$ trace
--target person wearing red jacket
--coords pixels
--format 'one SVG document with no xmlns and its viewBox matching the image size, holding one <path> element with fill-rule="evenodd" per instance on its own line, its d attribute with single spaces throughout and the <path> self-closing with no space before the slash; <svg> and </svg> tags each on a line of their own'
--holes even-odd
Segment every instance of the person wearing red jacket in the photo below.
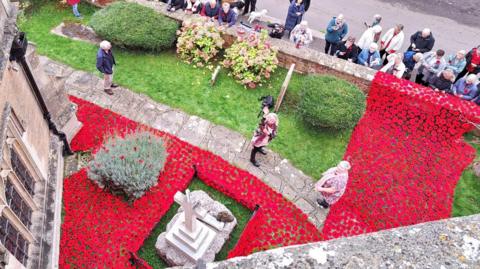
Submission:
<svg viewBox="0 0 480 269">
<path fill-rule="evenodd" d="M 68 3 L 71 7 L 72 6 L 73 13 L 75 17 L 80 18 L 81 18 L 81 15 L 78 10 L 78 2 L 79 4 L 80 0 L 67 0 L 67 5 Z"/>
<path fill-rule="evenodd" d="M 479 45 L 475 48 L 474 48 L 467 53 L 466 58 L 466 65 L 462 72 L 459 73 L 456 80 L 457 81 L 459 80 L 466 75 L 471 74 L 479 74 L 480 72 L 480 45 Z"/>
</svg>

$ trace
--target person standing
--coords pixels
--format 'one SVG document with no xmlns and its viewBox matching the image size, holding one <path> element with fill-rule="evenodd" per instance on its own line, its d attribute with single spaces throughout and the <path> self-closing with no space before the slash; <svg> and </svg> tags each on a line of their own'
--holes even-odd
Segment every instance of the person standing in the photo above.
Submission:
<svg viewBox="0 0 480 269">
<path fill-rule="evenodd" d="M 410 37 L 410 42 L 411 44 L 408 50 L 423 53 L 429 52 L 433 49 L 435 42 L 435 40 L 432 33 L 430 29 L 426 28 L 424 30 L 420 31 L 418 31 Z"/>
<path fill-rule="evenodd" d="M 114 65 L 116 65 L 115 59 L 113 53 L 111 49 L 111 43 L 105 40 L 100 43 L 100 47 L 97 53 L 96 64 L 97 69 L 104 75 L 104 90 L 108 95 L 113 95 L 112 89 L 119 86 L 113 83 L 112 84 L 113 78 L 113 73 Z"/>
<path fill-rule="evenodd" d="M 480 72 L 480 45 L 479 45 L 475 48 L 474 48 L 467 53 L 466 58 L 466 67 L 459 73 L 457 77 L 457 81 L 461 78 L 468 74 L 479 74 Z"/>
<path fill-rule="evenodd" d="M 375 39 L 375 35 L 378 33 L 381 33 L 382 29 L 383 28 L 379 25 L 376 25 L 372 27 L 364 31 L 364 32 L 360 38 L 357 43 L 358 47 L 363 50 L 364 49 L 368 49 L 369 47 L 372 43 L 376 43 Z"/>
<path fill-rule="evenodd" d="M 78 5 L 80 1 L 81 0 L 67 0 L 67 5 L 68 3 L 71 7 L 72 5 L 72 9 L 74 16 L 78 18 L 82 18 L 82 17 L 78 10 Z"/>
<path fill-rule="evenodd" d="M 440 49 L 435 52 L 429 52 L 424 55 L 422 63 L 418 70 L 418 74 L 417 74 L 415 82 L 422 85 L 427 86 L 431 77 L 439 75 L 446 67 L 446 62 L 444 57 L 445 51 Z"/>
<path fill-rule="evenodd" d="M 285 24 L 285 30 L 289 32 L 289 36 L 294 27 L 299 24 L 302 20 L 303 16 L 305 12 L 305 7 L 303 1 L 304 0 L 294 0 L 296 1 L 292 1 L 289 7 L 287 16 Z"/>
<path fill-rule="evenodd" d="M 236 21 L 236 13 L 230 8 L 230 4 L 226 2 L 224 3 L 223 3 L 218 15 L 218 21 L 220 26 L 225 25 L 227 25 L 227 27 L 231 27 L 231 26 L 235 25 Z"/>
<path fill-rule="evenodd" d="M 210 18 L 212 20 L 217 19 L 220 11 L 221 9 L 220 4 L 215 0 L 209 0 L 208 3 L 206 3 L 204 4 L 200 13 L 201 16 L 205 16 Z"/>
<path fill-rule="evenodd" d="M 256 1 L 258 0 L 245 0 L 245 4 L 242 15 L 245 15 L 251 12 L 254 12 L 256 8 Z"/>
<path fill-rule="evenodd" d="M 465 59 L 466 52 L 465 50 L 461 50 L 454 54 L 450 55 L 446 57 L 446 60 L 447 64 L 446 69 L 451 69 L 454 73 L 455 77 L 457 77 L 461 71 L 465 68 L 466 64 L 466 57 Z"/>
<path fill-rule="evenodd" d="M 337 50 L 339 44 L 348 33 L 348 25 L 345 21 L 343 14 L 339 14 L 336 18 L 334 16 L 327 26 L 325 37 L 326 44 L 325 47 L 325 53 L 327 54 L 334 55 Z"/>
<path fill-rule="evenodd" d="M 390 55 L 386 57 L 390 58 L 388 60 L 389 62 L 379 71 L 384 72 L 390 74 L 397 77 L 398 78 L 402 78 L 406 69 L 406 67 L 404 63 L 403 62 L 403 55 L 401 54 L 390 54 Z"/>
<path fill-rule="evenodd" d="M 292 31 L 290 36 L 290 40 L 295 44 L 296 48 L 301 48 L 308 47 L 308 46 L 313 40 L 313 36 L 312 32 L 310 28 L 308 28 L 308 22 L 306 21 L 302 21 L 301 23 L 296 26 L 295 27 Z"/>
<path fill-rule="evenodd" d="M 332 167 L 322 174 L 322 178 L 315 184 L 315 190 L 321 193 L 324 198 L 317 199 L 317 203 L 323 208 L 327 208 L 336 203 L 341 197 L 345 192 L 348 180 L 348 172 L 351 167 L 350 163 L 347 161 L 341 161 L 336 167 Z"/>
<path fill-rule="evenodd" d="M 459 97 L 464 100 L 469 100 L 469 101 L 473 99 L 478 95 L 478 91 L 477 87 L 476 82 L 478 79 L 476 75 L 475 74 L 471 74 L 466 77 L 461 78 L 452 86 L 452 90 L 453 94 Z"/>
<path fill-rule="evenodd" d="M 373 69 L 378 70 L 382 67 L 381 64 L 381 60 L 380 55 L 378 51 L 378 45 L 375 43 L 371 43 L 371 44 L 368 49 L 363 49 L 359 54 L 357 63 Z"/>
<path fill-rule="evenodd" d="M 402 24 L 398 24 L 393 28 L 389 29 L 383 36 L 381 39 L 380 54 L 383 59 L 384 55 L 385 57 L 384 65 L 388 63 L 388 57 L 390 54 L 394 54 L 398 52 L 401 48 L 403 44 L 404 40 L 404 35 L 403 30 L 404 26 Z"/>
<path fill-rule="evenodd" d="M 358 46 L 355 45 L 355 37 L 351 36 L 349 36 L 346 41 L 340 42 L 336 53 L 335 54 L 338 58 L 346 60 L 350 62 L 356 63 L 358 58 L 359 50 Z"/>
<path fill-rule="evenodd" d="M 256 159 L 256 154 L 259 152 L 264 155 L 267 154 L 263 147 L 267 146 L 276 136 L 279 123 L 278 116 L 274 113 L 270 113 L 267 106 L 263 110 L 264 115 L 262 119 L 259 124 L 258 128 L 256 129 L 252 138 L 252 143 L 253 147 L 251 152 L 250 161 L 254 166 L 259 167 L 260 165 Z"/>
</svg>

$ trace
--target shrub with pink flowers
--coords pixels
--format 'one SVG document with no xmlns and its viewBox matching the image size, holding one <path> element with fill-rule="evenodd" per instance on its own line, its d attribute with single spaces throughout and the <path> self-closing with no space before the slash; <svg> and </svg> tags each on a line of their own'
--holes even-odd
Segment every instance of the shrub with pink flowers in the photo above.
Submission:
<svg viewBox="0 0 480 269">
<path fill-rule="evenodd" d="M 106 139 L 106 143 L 96 153 L 93 160 L 89 163 L 88 176 L 101 187 L 123 196 L 130 202 L 141 197 L 150 188 L 158 184 L 158 176 L 165 164 L 166 154 L 162 139 L 146 131 L 134 131 L 121 136 L 111 135 Z"/>
<path fill-rule="evenodd" d="M 226 50 L 225 59 L 223 62 L 224 67 L 230 69 L 230 73 L 238 82 L 251 88 L 256 88 L 256 86 L 266 81 L 276 69 L 278 63 L 277 54 L 278 48 L 272 47 L 267 39 L 268 37 L 268 33 L 265 29 L 259 33 L 253 32 L 246 35 L 239 35 L 238 39 L 231 47 Z"/>
<path fill-rule="evenodd" d="M 219 29 L 215 23 L 205 17 L 203 17 L 190 20 L 186 20 L 184 21 L 181 29 L 177 31 L 178 38 L 177 43 L 177 52 L 180 58 L 189 64 L 193 64 L 198 67 L 206 66 L 210 68 L 213 66 L 210 63 L 216 56 L 223 46 L 224 42 Z"/>
</svg>

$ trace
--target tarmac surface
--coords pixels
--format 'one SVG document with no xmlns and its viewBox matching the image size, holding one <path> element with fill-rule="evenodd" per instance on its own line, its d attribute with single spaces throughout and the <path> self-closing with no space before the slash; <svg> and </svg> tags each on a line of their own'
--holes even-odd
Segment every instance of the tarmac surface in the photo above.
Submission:
<svg viewBox="0 0 480 269">
<path fill-rule="evenodd" d="M 461 49 L 468 50 L 480 44 L 480 0 L 358 0 L 311 0 L 311 5 L 304 18 L 308 21 L 311 28 L 323 32 L 330 19 L 340 13 L 344 14 L 350 29 L 349 34 L 359 38 L 365 29 L 364 22 L 371 23 L 374 14 L 381 14 L 383 18 L 381 25 L 384 29 L 383 33 L 398 23 L 403 24 L 406 37 L 403 48 L 407 48 L 409 44 L 409 37 L 417 31 L 427 27 L 431 29 L 436 41 L 434 49 L 443 48 L 449 55 Z M 283 21 L 286 17 L 289 4 L 289 0 L 258 0 L 257 5 L 257 10 L 268 9 L 268 15 L 279 19 Z"/>
</svg>

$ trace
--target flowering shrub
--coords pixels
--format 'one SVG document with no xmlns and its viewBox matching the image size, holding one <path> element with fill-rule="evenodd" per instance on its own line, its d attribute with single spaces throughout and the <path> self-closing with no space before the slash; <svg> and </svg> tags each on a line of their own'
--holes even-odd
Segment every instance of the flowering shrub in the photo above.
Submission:
<svg viewBox="0 0 480 269">
<path fill-rule="evenodd" d="M 224 67 L 229 68 L 232 76 L 242 84 L 247 86 L 250 88 L 255 88 L 258 84 L 263 82 L 270 77 L 277 67 L 278 62 L 277 55 L 277 48 L 271 46 L 267 39 L 269 33 L 263 29 L 260 34 L 253 32 L 245 36 L 240 34 L 238 39 L 231 47 L 226 50 L 225 59 L 223 62 Z"/>
<path fill-rule="evenodd" d="M 178 37 L 177 44 L 177 52 L 182 60 L 186 61 L 187 63 L 202 67 L 206 65 L 210 68 L 212 67 L 209 63 L 218 53 L 222 48 L 224 41 L 216 24 L 216 23 L 205 17 L 201 17 L 193 20 L 184 20 L 182 27 L 177 33 Z"/>
<path fill-rule="evenodd" d="M 474 104 L 448 94 L 435 92 L 431 89 L 378 72 L 369 92 L 367 111 L 354 130 L 344 158 L 350 160 L 352 167 L 349 173 L 350 177 L 345 194 L 331 209 L 324 225 L 323 234 L 326 239 L 351 236 L 359 234 L 436 220 L 450 217 L 455 187 L 462 172 L 475 157 L 475 150 L 463 140 L 463 134 L 471 130 L 473 126 L 465 120 L 477 122 L 480 117 L 480 108 Z"/>
<path fill-rule="evenodd" d="M 93 160 L 89 163 L 88 176 L 100 186 L 110 190 L 114 193 L 126 196 L 128 201 L 132 201 L 141 197 L 149 189 L 153 186 L 157 185 L 159 172 L 163 169 L 166 157 L 166 152 L 161 139 L 145 131 L 137 131 L 126 134 L 124 137 L 116 136 L 111 136 L 106 140 L 105 144 L 95 155 Z"/>
<path fill-rule="evenodd" d="M 171 135 L 144 127 L 164 140 L 168 154 L 164 169 L 159 176 L 158 185 L 153 187 L 130 205 L 118 197 L 102 190 L 88 178 L 85 168 L 64 180 L 64 201 L 65 215 L 62 227 L 59 268 L 133 268 L 128 261 L 128 251 L 137 252 L 158 222 L 171 207 L 175 193 L 186 189 L 195 174 L 193 166 L 197 167 L 197 177 L 208 185 L 231 197 L 252 211 L 257 203 L 261 207 L 255 216 L 262 216 L 247 224 L 246 229 L 247 233 L 241 237 L 229 257 L 243 255 L 273 246 L 283 246 L 317 241 L 321 239 L 318 230 L 296 206 L 256 177 L 238 168 L 212 153 L 191 145 Z M 94 152 L 102 148 L 104 135 L 113 132 L 124 134 L 139 128 L 139 124 L 95 105 L 77 98 L 71 97 L 72 101 L 78 104 L 78 119 L 85 124 L 72 141 L 72 150 L 90 150 Z M 251 237 L 254 228 L 259 232 L 258 236 Z"/>
</svg>

